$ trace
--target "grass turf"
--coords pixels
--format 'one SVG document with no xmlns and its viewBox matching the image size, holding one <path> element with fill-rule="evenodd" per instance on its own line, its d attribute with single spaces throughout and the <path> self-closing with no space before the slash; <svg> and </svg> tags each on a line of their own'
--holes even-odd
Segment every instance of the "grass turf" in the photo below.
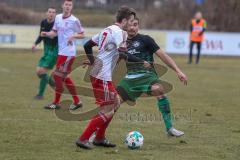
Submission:
<svg viewBox="0 0 240 160">
<path fill-rule="evenodd" d="M 123 104 L 112 122 L 108 130 L 107 135 L 110 140 L 117 143 L 118 147 L 114 149 L 99 148 L 95 148 L 91 151 L 87 151 L 76 148 L 74 142 L 83 130 L 87 122 L 71 122 L 59 120 L 52 111 L 44 110 L 43 105 L 50 103 L 53 98 L 53 91 L 48 87 L 45 98 L 43 101 L 35 101 L 31 98 L 37 93 L 38 79 L 35 75 L 35 67 L 41 55 L 39 54 L 24 53 L 23 51 L 14 51 L 15 53 L 11 54 L 12 51 L 5 50 L 0 53 L 0 110 L 0 159 L 5 160 L 30 160 L 53 159 L 57 160 L 102 159 L 127 160 L 125 159 L 138 160 L 142 159 L 151 160 L 159 159 L 170 160 L 178 159 L 191 160 L 203 160 L 238 159 L 240 156 L 240 117 L 239 102 L 240 92 L 239 85 L 240 73 L 239 58 L 215 57 L 203 57 L 199 65 L 194 64 L 190 65 L 186 64 L 186 57 L 180 56 L 173 56 L 173 57 L 189 78 L 189 84 L 186 88 L 179 82 L 173 71 L 169 70 L 162 78 L 173 84 L 175 89 L 168 96 L 171 103 L 171 107 L 175 117 L 174 126 L 179 129 L 185 131 L 185 136 L 181 138 L 168 138 L 165 133 L 165 129 L 156 105 L 157 101 L 153 98 L 139 99 L 137 105 L 133 107 Z M 127 133 L 136 129 L 141 132 L 145 139 L 143 148 L 139 150 L 131 150 L 127 149 L 123 142 Z M 84 73 L 84 69 L 79 69 L 74 72 L 72 76 L 77 84 L 84 84 L 82 80 Z M 94 98 L 82 97 L 85 109 L 94 108 Z M 62 98 L 70 98 L 66 96 Z"/>
</svg>

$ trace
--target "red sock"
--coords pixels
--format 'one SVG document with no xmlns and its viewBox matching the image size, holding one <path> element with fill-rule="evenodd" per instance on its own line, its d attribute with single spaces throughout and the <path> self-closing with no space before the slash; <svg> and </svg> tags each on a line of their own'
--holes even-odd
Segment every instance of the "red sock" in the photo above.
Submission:
<svg viewBox="0 0 240 160">
<path fill-rule="evenodd" d="M 61 77 L 57 75 L 52 76 L 54 77 L 55 83 L 55 98 L 53 103 L 55 104 L 59 104 L 62 92 L 63 92 L 63 84 L 62 77 Z"/>
<path fill-rule="evenodd" d="M 81 135 L 79 139 L 82 141 L 89 140 L 90 136 L 99 128 L 106 122 L 107 122 L 107 118 L 104 114 L 100 113 L 99 114 L 93 117 L 89 123 L 87 127 L 84 131 L 82 135 Z"/>
<path fill-rule="evenodd" d="M 94 138 L 98 141 L 102 141 L 101 140 L 105 139 L 105 133 L 107 128 L 113 117 L 109 118 L 108 119 L 99 129 L 96 134 L 96 138 Z"/>
<path fill-rule="evenodd" d="M 73 81 L 70 79 L 72 78 L 66 77 L 64 81 L 66 86 L 71 94 L 73 98 L 74 104 L 78 104 L 80 100 L 79 99 L 77 95 L 76 88 Z"/>
</svg>

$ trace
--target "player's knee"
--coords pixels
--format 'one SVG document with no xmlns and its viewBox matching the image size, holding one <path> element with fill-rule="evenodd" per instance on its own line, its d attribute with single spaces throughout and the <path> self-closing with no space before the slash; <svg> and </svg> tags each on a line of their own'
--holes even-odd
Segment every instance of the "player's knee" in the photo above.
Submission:
<svg viewBox="0 0 240 160">
<path fill-rule="evenodd" d="M 43 78 L 41 77 L 45 74 L 44 73 L 40 71 L 36 71 L 38 72 L 36 73 L 39 78 Z"/>
<path fill-rule="evenodd" d="M 47 73 L 47 69 L 41 68 L 37 68 L 36 73 L 39 77 L 40 76 Z"/>
<path fill-rule="evenodd" d="M 115 103 L 116 105 L 120 105 L 121 103 L 121 99 L 119 95 L 116 95 L 115 99 Z"/>
<path fill-rule="evenodd" d="M 57 77 L 66 78 L 68 74 L 57 69 L 55 69 L 52 74 L 54 76 L 52 77 Z"/>
<path fill-rule="evenodd" d="M 156 85 L 152 85 L 151 88 L 151 94 L 154 96 L 160 96 L 164 95 L 164 89 L 161 85 L 157 84 Z"/>
<path fill-rule="evenodd" d="M 114 115 L 114 104 L 109 104 L 111 105 L 102 106 L 100 112 L 104 114 L 108 117 L 110 117 Z"/>
<path fill-rule="evenodd" d="M 37 68 L 36 73 L 38 77 L 42 74 L 41 69 L 39 68 Z"/>
<path fill-rule="evenodd" d="M 116 112 L 120 106 L 121 102 L 121 100 L 120 96 L 117 95 L 114 102 L 114 111 Z"/>
</svg>

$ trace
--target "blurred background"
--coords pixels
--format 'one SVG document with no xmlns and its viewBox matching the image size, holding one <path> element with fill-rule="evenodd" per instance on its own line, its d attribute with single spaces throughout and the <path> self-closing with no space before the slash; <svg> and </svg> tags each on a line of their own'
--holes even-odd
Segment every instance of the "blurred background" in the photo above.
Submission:
<svg viewBox="0 0 240 160">
<path fill-rule="evenodd" d="M 141 26 L 144 28 L 153 29 L 188 30 L 190 21 L 194 13 L 199 10 L 202 11 L 204 16 L 208 22 L 208 30 L 215 31 L 221 31 L 236 32 L 240 31 L 240 0 L 75 0 L 75 9 L 74 13 L 79 17 L 85 26 L 94 27 L 104 27 L 107 25 L 112 23 L 114 16 L 113 16 L 116 10 L 119 6 L 124 4 L 135 8 L 141 16 Z M 61 9 L 61 0 L 0 0 L 0 6 L 1 10 L 0 21 L 1 24 L 39 24 L 39 23 L 43 17 L 47 7 L 52 6 L 56 7 L 60 13 Z"/>
<path fill-rule="evenodd" d="M 79 47 L 90 37 L 100 31 L 102 28 L 112 24 L 115 20 L 115 11 L 122 5 L 126 5 L 135 8 L 140 19 L 141 33 L 148 34 L 154 38 L 161 47 L 169 53 L 176 54 L 188 54 L 189 48 L 189 40 L 190 22 L 196 12 L 201 11 L 208 24 L 205 39 L 203 43 L 202 52 L 203 55 L 217 55 L 240 56 L 240 0 L 157 0 L 74 0 L 74 7 L 73 14 L 79 18 L 86 31 L 86 39 L 78 41 Z M 0 0 L 0 7 L 1 11 L 0 18 L 0 48 L 18 48 L 29 49 L 35 40 L 39 33 L 39 25 L 42 19 L 45 18 L 45 14 L 48 7 L 52 6 L 56 8 L 58 13 L 61 13 L 61 8 L 62 0 Z M 42 43 L 39 47 L 42 48 Z M 26 39 L 26 34 L 28 35 Z"/>
<path fill-rule="evenodd" d="M 68 122 L 57 119 L 54 112 L 48 112 L 42 108 L 53 100 L 53 90 L 48 86 L 44 101 L 33 100 L 39 85 L 39 80 L 35 72 L 39 60 L 43 54 L 43 42 L 38 46 L 36 51 L 32 53 L 32 46 L 39 35 L 40 23 L 45 16 L 46 11 L 49 6 L 56 7 L 58 13 L 61 13 L 62 0 L 0 0 L 0 105 L 0 160 L 38 160 L 47 159 L 62 160 L 97 159 L 95 158 L 106 159 L 157 160 L 161 158 L 165 160 L 240 160 L 240 111 L 239 107 L 240 101 L 240 89 L 239 85 L 240 75 L 240 0 L 74 0 L 74 7 L 73 14 L 79 18 L 85 30 L 86 39 L 77 41 L 78 45 L 78 54 L 85 54 L 82 48 L 82 44 L 93 35 L 114 22 L 116 9 L 122 5 L 127 5 L 136 9 L 140 19 L 141 28 L 140 32 L 152 36 L 164 51 L 170 54 L 189 79 L 188 87 L 183 86 L 178 79 L 174 71 L 170 70 L 160 78 L 174 85 L 174 90 L 168 94 L 173 111 L 173 121 L 175 126 L 187 134 L 182 138 L 169 139 L 166 135 L 163 120 L 158 121 L 159 113 L 156 107 L 156 98 L 149 98 L 139 99 L 136 107 L 130 107 L 124 103 L 116 115 L 117 117 L 110 126 L 108 134 L 109 138 L 118 144 L 118 148 L 114 150 L 97 149 L 92 152 L 87 152 L 75 149 L 73 143 L 85 126 L 86 122 Z M 191 20 L 197 11 L 201 11 L 208 25 L 202 45 L 202 56 L 199 64 L 188 64 L 190 25 Z M 139 130 L 144 136 L 145 140 L 143 148 L 137 152 L 128 150 L 123 143 L 126 134 L 134 130 Z M 83 80 L 84 75 L 88 75 L 85 68 L 79 67 L 71 76 L 78 86 L 91 86 L 87 83 Z M 95 99 L 81 96 L 84 106 L 82 111 L 86 111 L 95 106 Z M 63 100 L 70 99 L 69 95 L 63 95 Z M 162 64 L 160 60 L 155 62 Z M 128 115 L 132 116 L 129 120 Z"/>
</svg>

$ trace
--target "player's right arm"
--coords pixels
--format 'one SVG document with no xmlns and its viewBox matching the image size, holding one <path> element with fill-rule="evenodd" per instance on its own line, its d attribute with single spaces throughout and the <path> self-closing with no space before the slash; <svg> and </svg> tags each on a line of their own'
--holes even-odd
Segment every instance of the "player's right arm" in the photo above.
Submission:
<svg viewBox="0 0 240 160">
<path fill-rule="evenodd" d="M 47 32 L 42 31 L 41 33 L 41 37 L 48 37 L 53 39 L 53 38 L 57 36 L 58 26 L 57 27 L 58 20 L 56 16 L 55 21 L 53 27 L 51 31 Z"/>
<path fill-rule="evenodd" d="M 117 34 L 117 36 L 115 38 L 116 45 L 119 53 L 119 58 L 123 59 L 129 62 L 141 63 L 146 68 L 150 68 L 151 66 L 151 64 L 146 61 L 142 60 L 142 59 L 137 57 L 133 55 L 128 53 L 127 50 L 127 43 L 126 45 L 127 38 L 128 36 L 126 31 L 123 31 L 122 34 Z"/>
<path fill-rule="evenodd" d="M 56 30 L 52 30 L 48 32 L 46 32 L 42 31 L 41 33 L 41 37 L 48 37 L 53 39 L 53 38 L 57 36 L 57 31 Z"/>
<path fill-rule="evenodd" d="M 91 66 L 93 64 L 95 59 L 93 53 L 93 49 L 91 49 L 95 46 L 97 46 L 97 44 L 91 40 L 87 41 L 84 45 L 84 49 L 90 63 Z M 87 60 L 86 62 L 85 60 L 85 64 L 88 64 Z"/>
<path fill-rule="evenodd" d="M 43 25 L 43 20 L 40 25 L 40 28 L 39 35 L 36 40 L 32 47 L 32 51 L 34 51 L 39 43 L 42 43 L 40 42 L 44 39 L 40 36 L 41 34 L 44 23 Z"/>
</svg>

